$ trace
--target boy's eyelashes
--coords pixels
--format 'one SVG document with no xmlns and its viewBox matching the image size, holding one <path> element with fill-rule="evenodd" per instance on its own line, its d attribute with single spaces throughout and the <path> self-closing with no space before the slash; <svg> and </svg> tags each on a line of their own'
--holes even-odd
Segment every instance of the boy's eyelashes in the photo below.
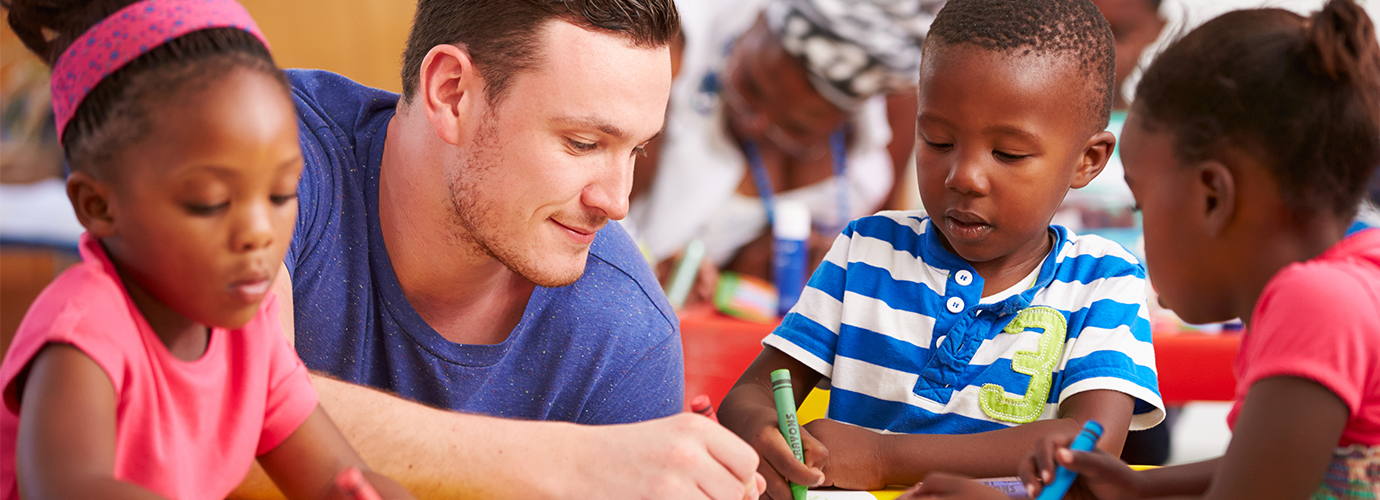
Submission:
<svg viewBox="0 0 1380 500">
<path fill-rule="evenodd" d="M 993 150 L 992 155 L 997 159 L 1004 162 L 1016 162 L 1034 156 L 1030 154 L 1022 154 L 1005 152 L 1000 150 Z M 937 142 L 926 140 L 923 143 L 930 149 L 940 152 L 946 152 L 952 150 L 953 144 L 951 143 Z"/>
<path fill-rule="evenodd" d="M 1009 153 L 997 150 L 993 150 L 993 156 L 1001 161 L 1008 162 L 1014 162 L 1022 160 L 1031 156 L 1028 154 L 1019 154 Z"/>
<path fill-rule="evenodd" d="M 953 147 L 952 143 L 935 142 L 933 141 L 925 140 L 924 142 L 926 146 L 937 151 L 948 151 Z"/>
<path fill-rule="evenodd" d="M 229 206 L 229 201 L 216 204 L 206 204 L 190 202 L 184 202 L 183 205 L 189 214 L 196 216 L 211 216 L 220 213 Z"/>
</svg>

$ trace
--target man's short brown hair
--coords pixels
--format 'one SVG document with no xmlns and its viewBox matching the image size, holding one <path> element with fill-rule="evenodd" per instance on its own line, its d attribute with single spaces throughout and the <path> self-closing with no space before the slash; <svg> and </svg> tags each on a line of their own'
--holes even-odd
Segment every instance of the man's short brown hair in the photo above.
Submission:
<svg viewBox="0 0 1380 500">
<path fill-rule="evenodd" d="M 404 101 L 409 103 L 418 86 L 420 66 L 431 49 L 441 44 L 452 44 L 464 48 L 486 81 L 485 92 L 490 105 L 500 102 L 516 73 L 534 68 L 537 63 L 538 35 L 542 26 L 549 20 L 560 19 L 591 30 L 600 30 L 624 36 L 635 46 L 647 48 L 665 47 L 679 35 L 680 21 L 672 0 L 419 0 L 404 56 L 402 75 Z"/>
</svg>

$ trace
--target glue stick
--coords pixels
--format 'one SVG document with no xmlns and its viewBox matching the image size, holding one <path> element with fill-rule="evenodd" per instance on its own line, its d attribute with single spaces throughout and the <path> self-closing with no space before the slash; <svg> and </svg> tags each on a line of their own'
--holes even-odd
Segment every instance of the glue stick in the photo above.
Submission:
<svg viewBox="0 0 1380 500">
<path fill-rule="evenodd" d="M 777 309 L 779 316 L 785 316 L 799 299 L 806 282 L 808 261 L 808 242 L 811 232 L 811 219 L 808 206 L 801 201 L 782 200 L 776 203 L 773 228 L 774 241 L 773 270 L 774 281 L 779 294 Z"/>
</svg>

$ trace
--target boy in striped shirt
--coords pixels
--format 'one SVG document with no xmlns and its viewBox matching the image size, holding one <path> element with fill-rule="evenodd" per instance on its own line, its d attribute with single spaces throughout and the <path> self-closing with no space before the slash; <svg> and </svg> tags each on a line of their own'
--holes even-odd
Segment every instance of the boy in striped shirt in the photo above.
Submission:
<svg viewBox="0 0 1380 500">
<path fill-rule="evenodd" d="M 791 498 L 785 482 L 859 489 L 914 483 L 935 470 L 985 477 L 1010 476 L 1038 438 L 1051 433 L 1074 434 L 1084 420 L 1096 419 L 1107 429 L 1098 447 L 1118 454 L 1128 430 L 1150 428 L 1162 420 L 1141 264 L 1121 246 L 1096 236 L 1079 236 L 1049 222 L 1069 189 L 1084 186 L 1100 172 L 1114 148 L 1116 138 L 1105 130 L 1113 97 L 1114 49 L 1109 25 L 1088 0 L 953 0 L 937 15 L 924 48 L 919 87 L 917 167 L 924 212 L 887 212 L 853 221 L 837 239 L 796 305 L 722 404 L 719 420 L 757 448 L 771 499 Z M 806 465 L 796 460 L 778 431 L 768 375 L 779 368 L 790 368 L 798 402 L 823 378 L 833 385 L 827 418 L 805 426 Z"/>
</svg>

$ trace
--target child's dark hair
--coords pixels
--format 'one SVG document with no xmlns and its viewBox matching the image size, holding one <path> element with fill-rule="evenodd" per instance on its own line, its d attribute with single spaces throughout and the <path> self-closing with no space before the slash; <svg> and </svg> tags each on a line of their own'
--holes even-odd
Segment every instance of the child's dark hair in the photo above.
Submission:
<svg viewBox="0 0 1380 500">
<path fill-rule="evenodd" d="M 100 167 L 126 147 L 143 139 L 149 130 L 148 111 L 177 93 L 201 88 L 239 68 L 259 71 L 276 79 L 287 88 L 286 78 L 276 66 L 266 47 L 252 34 L 236 28 L 215 28 L 192 32 L 152 49 L 103 79 L 81 102 L 63 134 L 63 146 L 68 162 L 74 171 L 83 171 L 99 177 L 114 173 Z M 7 21 L 26 46 L 41 57 L 51 68 L 68 47 L 88 29 L 106 17 L 135 2 L 131 0 L 0 0 L 0 4 L 9 9 Z"/>
<path fill-rule="evenodd" d="M 1353 0 L 1331 0 L 1309 19 L 1279 8 L 1230 12 L 1208 22 L 1173 44 L 1147 69 L 1137 88 L 1135 107 L 1147 127 L 1172 132 L 1176 158 L 1187 164 L 1207 159 L 1217 147 L 1231 145 L 1249 153 L 1268 166 L 1281 189 L 1284 201 L 1297 217 L 1328 211 L 1347 219 L 1353 216 L 1373 171 L 1380 162 L 1380 53 L 1371 19 Z"/>
<path fill-rule="evenodd" d="M 1110 25 L 1095 6 L 1088 0 L 951 0 L 940 11 L 931 25 L 926 43 L 926 52 L 931 54 L 933 46 L 968 44 L 987 50 L 1016 55 L 1039 54 L 1067 54 L 1077 62 L 1078 74 L 1069 76 L 1086 78 L 1099 99 L 1089 107 L 1090 122 L 1099 132 L 1107 127 L 1115 94 L 1115 44 Z"/>
</svg>

